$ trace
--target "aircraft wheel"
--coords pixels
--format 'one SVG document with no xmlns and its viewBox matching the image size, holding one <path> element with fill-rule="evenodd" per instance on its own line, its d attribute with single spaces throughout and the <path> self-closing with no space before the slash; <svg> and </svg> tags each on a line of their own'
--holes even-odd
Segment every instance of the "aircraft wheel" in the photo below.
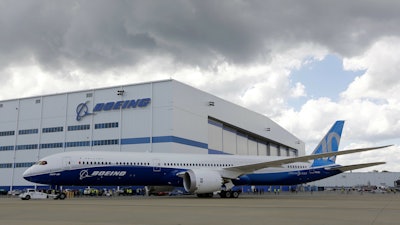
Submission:
<svg viewBox="0 0 400 225">
<path fill-rule="evenodd" d="M 64 200 L 66 198 L 66 194 L 65 193 L 61 193 L 59 196 L 60 201 L 61 200 Z"/>
</svg>

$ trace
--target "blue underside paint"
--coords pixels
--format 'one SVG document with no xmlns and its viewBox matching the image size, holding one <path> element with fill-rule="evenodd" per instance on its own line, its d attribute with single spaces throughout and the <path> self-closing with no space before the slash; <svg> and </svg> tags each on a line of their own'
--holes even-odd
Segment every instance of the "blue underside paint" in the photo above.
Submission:
<svg viewBox="0 0 400 225">
<path fill-rule="evenodd" d="M 111 167 L 98 167 L 83 169 L 67 170 L 50 174 L 38 175 L 27 178 L 29 181 L 42 184 L 59 185 L 90 186 L 129 186 L 133 185 L 162 186 L 171 186 L 182 187 L 182 178 L 175 175 L 180 172 L 185 171 L 187 169 L 171 168 L 165 168 L 155 171 L 153 167 L 123 166 L 113 166 Z M 244 175 L 233 181 L 234 185 L 293 185 L 305 183 L 325 178 L 340 173 L 338 170 L 327 170 L 320 168 L 318 169 L 306 170 L 287 172 L 265 173 Z"/>
<path fill-rule="evenodd" d="M 283 172 L 270 173 L 250 174 L 245 175 L 241 176 L 238 180 L 233 180 L 234 185 L 294 185 L 306 183 L 322 179 L 339 174 L 341 172 L 338 170 L 327 170 L 320 168 L 321 169 L 303 170 L 299 171 Z"/>
</svg>

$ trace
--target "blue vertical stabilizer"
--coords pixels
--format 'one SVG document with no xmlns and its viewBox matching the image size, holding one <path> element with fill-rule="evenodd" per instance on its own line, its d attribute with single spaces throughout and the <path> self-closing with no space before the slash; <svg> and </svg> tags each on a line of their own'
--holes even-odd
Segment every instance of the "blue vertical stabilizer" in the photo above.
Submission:
<svg viewBox="0 0 400 225">
<path fill-rule="evenodd" d="M 337 152 L 339 148 L 340 141 L 343 128 L 344 124 L 344 121 L 336 121 L 335 123 L 324 137 L 320 142 L 315 149 L 312 154 L 319 154 L 329 152 Z M 333 157 L 317 159 L 313 161 L 312 167 L 334 164 L 337 156 L 333 156 Z"/>
</svg>

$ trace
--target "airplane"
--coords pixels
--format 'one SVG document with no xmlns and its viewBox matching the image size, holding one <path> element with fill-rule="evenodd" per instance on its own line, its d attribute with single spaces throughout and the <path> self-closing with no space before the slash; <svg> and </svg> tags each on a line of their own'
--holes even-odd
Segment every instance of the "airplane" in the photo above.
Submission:
<svg viewBox="0 0 400 225">
<path fill-rule="evenodd" d="M 386 162 L 376 162 L 343 166 L 336 164 L 336 156 L 385 148 L 392 145 L 338 151 L 344 121 L 336 121 L 332 127 L 317 146 L 311 155 L 294 157 L 264 156 L 220 155 L 167 153 L 91 151 L 75 151 L 59 153 L 45 157 L 29 168 L 23 174 L 23 178 L 34 183 L 62 186 L 130 186 L 176 187 L 183 187 L 186 191 L 199 197 L 212 197 L 214 193 L 218 193 L 223 198 L 237 198 L 241 191 L 234 190 L 233 186 L 254 185 L 297 185 L 333 176 L 346 171 L 384 164 Z"/>
</svg>

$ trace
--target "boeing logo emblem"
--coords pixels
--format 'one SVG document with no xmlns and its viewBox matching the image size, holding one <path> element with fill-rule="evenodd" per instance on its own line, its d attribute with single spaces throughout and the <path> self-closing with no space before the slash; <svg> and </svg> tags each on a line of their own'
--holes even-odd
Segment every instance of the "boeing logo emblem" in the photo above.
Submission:
<svg viewBox="0 0 400 225">
<path fill-rule="evenodd" d="M 88 171 L 89 170 L 81 170 L 79 176 L 80 176 L 80 180 L 84 180 L 83 179 L 92 177 L 97 176 L 103 177 L 104 176 L 113 176 L 120 177 L 125 176 L 127 172 L 125 171 L 93 171 L 90 175 Z"/>
<path fill-rule="evenodd" d="M 89 109 L 87 105 L 88 101 L 84 103 L 80 103 L 77 107 L 76 110 L 76 120 L 79 121 L 84 117 L 88 115 L 92 115 L 94 113 L 89 113 Z"/>
<path fill-rule="evenodd" d="M 79 121 L 84 117 L 89 115 L 93 115 L 95 111 L 96 112 L 107 111 L 124 109 L 135 108 L 142 108 L 146 107 L 150 104 L 151 100 L 151 98 L 144 98 L 142 99 L 130 100 L 111 102 L 102 103 L 98 103 L 94 106 L 92 114 L 91 112 L 90 114 L 89 109 L 87 105 L 88 101 L 84 103 L 81 103 L 77 106 L 76 111 L 76 120 Z"/>
</svg>

